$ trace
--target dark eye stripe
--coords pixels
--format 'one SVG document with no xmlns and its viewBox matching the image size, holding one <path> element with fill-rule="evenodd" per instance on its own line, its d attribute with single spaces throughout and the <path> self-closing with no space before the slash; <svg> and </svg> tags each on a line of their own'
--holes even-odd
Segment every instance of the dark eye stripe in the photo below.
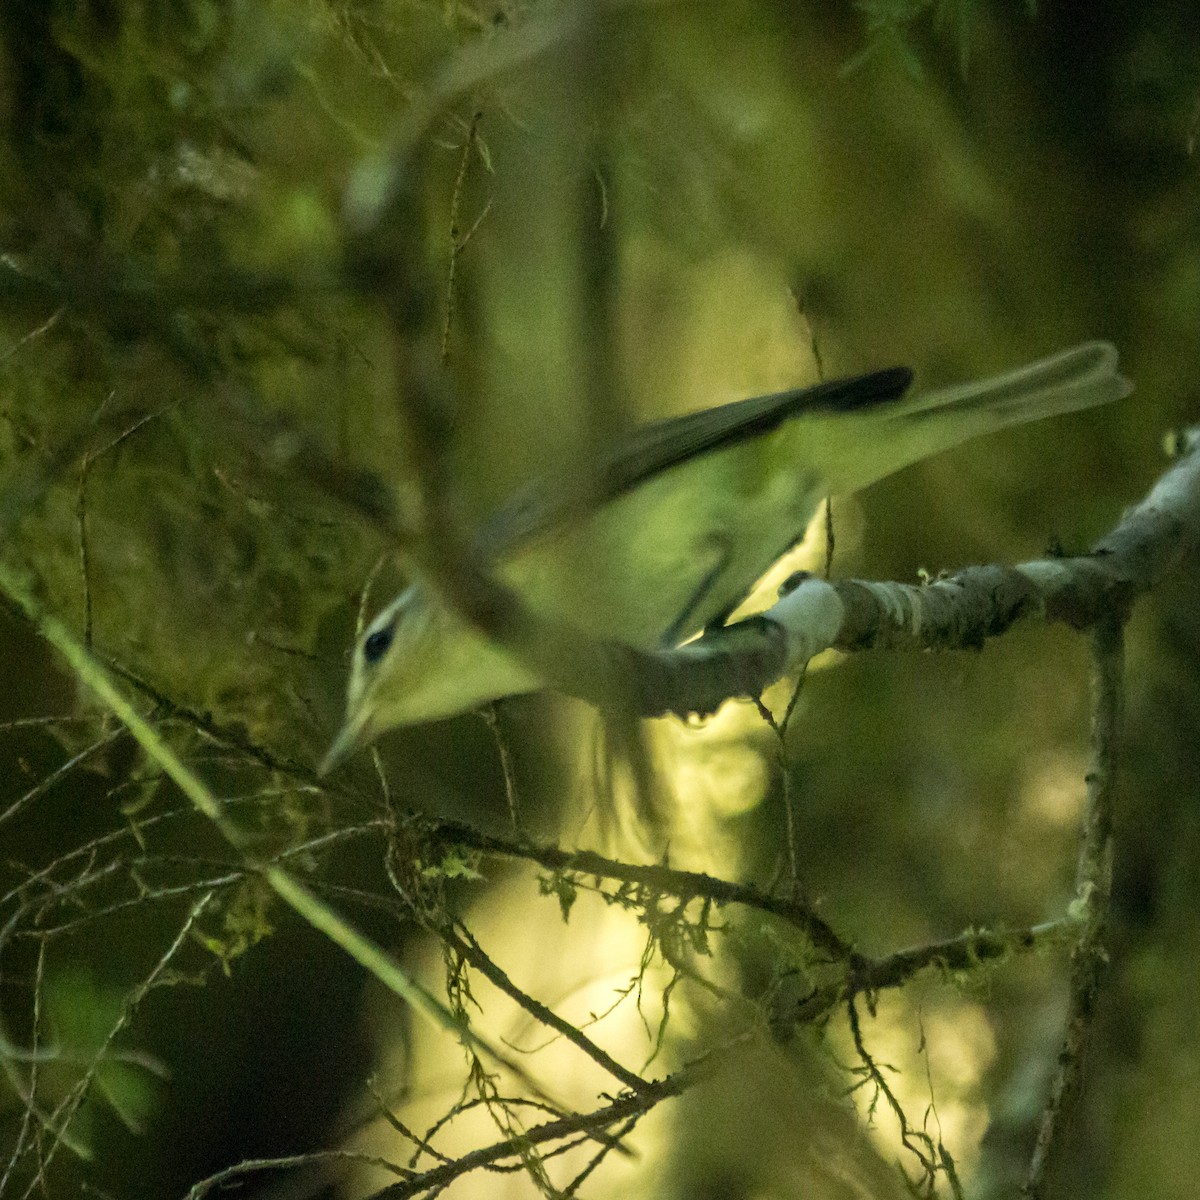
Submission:
<svg viewBox="0 0 1200 1200">
<path fill-rule="evenodd" d="M 365 640 L 363 644 L 363 653 L 365 661 L 369 664 L 374 664 L 384 655 L 392 643 L 394 634 L 394 626 L 389 625 L 373 632 Z"/>
</svg>

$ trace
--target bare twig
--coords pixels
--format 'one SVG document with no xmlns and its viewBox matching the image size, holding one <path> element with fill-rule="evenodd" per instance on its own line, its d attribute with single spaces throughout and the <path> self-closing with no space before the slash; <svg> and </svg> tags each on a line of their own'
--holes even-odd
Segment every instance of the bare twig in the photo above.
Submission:
<svg viewBox="0 0 1200 1200">
<path fill-rule="evenodd" d="M 74 1085 L 47 1120 L 47 1127 L 53 1131 L 54 1136 L 25 1194 L 29 1196 L 36 1190 L 47 1186 L 45 1173 L 57 1151 L 62 1145 L 73 1120 L 90 1089 L 98 1071 L 105 1060 L 114 1041 L 127 1026 L 136 1008 L 157 983 L 190 936 L 193 927 L 212 898 L 211 893 L 205 893 L 196 902 L 174 938 L 146 977 L 128 996 L 117 1019 L 99 1046 L 82 1078 Z"/>
<path fill-rule="evenodd" d="M 460 227 L 459 216 L 461 199 L 471 158 L 477 148 L 478 130 L 484 113 L 477 109 L 471 117 L 465 137 L 451 199 L 450 226 L 450 257 L 447 271 L 446 296 L 440 354 L 443 366 L 448 365 L 450 356 L 450 344 L 456 297 L 456 280 L 458 260 L 467 245 L 489 213 L 491 205 L 490 199 L 465 234 Z"/>
<path fill-rule="evenodd" d="M 498 988 L 517 1001 L 526 1012 L 573 1044 L 626 1087 L 638 1095 L 646 1092 L 652 1085 L 636 1073 L 624 1067 L 588 1038 L 576 1027 L 559 1016 L 551 1009 L 515 985 L 508 975 L 490 958 L 466 928 L 457 923 L 444 925 L 436 931 L 441 938 Z"/>
<path fill-rule="evenodd" d="M 3 1049 L 5 1071 L 23 1103 L 22 1116 L 13 1149 L 0 1176 L 0 1197 L 5 1194 L 12 1173 L 26 1153 L 32 1139 L 36 1150 L 47 1118 L 38 1108 L 37 1101 L 41 1055 L 40 1039 L 42 1022 L 41 1009 L 45 966 L 46 942 L 39 942 L 35 971 L 31 1020 L 31 1044 L 28 1058 L 29 1068 L 28 1081 L 22 1080 L 17 1074 L 15 1063 L 7 1045 Z M 45 1165 L 39 1153 L 37 1171 L 44 1172 Z"/>
<path fill-rule="evenodd" d="M 589 1113 L 567 1115 L 524 1131 L 519 1137 L 508 1138 L 478 1149 L 451 1162 L 425 1172 L 408 1181 L 387 1186 L 374 1194 L 369 1200 L 403 1200 L 439 1189 L 470 1172 L 521 1154 L 527 1148 L 562 1139 L 574 1133 L 585 1132 L 598 1136 L 610 1127 L 646 1113 L 664 1100 L 681 1094 L 710 1073 L 713 1068 L 707 1061 L 701 1061 L 650 1084 L 645 1092 L 623 1096 Z"/>
<path fill-rule="evenodd" d="M 1098 1001 L 1100 976 L 1107 959 L 1103 939 L 1111 892 L 1113 809 L 1117 748 L 1124 697 L 1123 662 L 1123 624 L 1113 616 L 1099 625 L 1093 635 L 1092 702 L 1087 807 L 1077 868 L 1076 895 L 1071 914 L 1079 923 L 1079 936 L 1072 953 L 1069 1011 L 1062 1045 L 1057 1058 L 1058 1067 L 1043 1114 L 1022 1195 L 1032 1200 L 1040 1198 L 1048 1160 L 1064 1123 L 1069 1118 L 1082 1083 L 1086 1045 Z"/>
<path fill-rule="evenodd" d="M 196 1183 L 187 1193 L 187 1200 L 201 1200 L 216 1188 L 226 1188 L 243 1177 L 264 1172 L 320 1168 L 327 1169 L 329 1165 L 359 1165 L 374 1166 L 406 1178 L 412 1177 L 414 1172 L 400 1166 L 381 1156 L 370 1155 L 347 1150 L 327 1150 L 282 1157 L 246 1160 L 218 1172 Z"/>
<path fill-rule="evenodd" d="M 498 702 L 492 702 L 480 709 L 480 714 L 491 732 L 497 748 L 505 789 L 505 796 L 511 824 L 515 833 L 519 826 L 518 800 L 513 760 L 508 738 L 501 724 L 501 708 Z"/>
<path fill-rule="evenodd" d="M 35 802 L 74 772 L 74 770 L 105 750 L 121 738 L 125 732 L 123 727 L 117 726 L 67 760 L 25 793 L 0 812 L 0 825 L 12 819 L 31 804 Z"/>
<path fill-rule="evenodd" d="M 883 1098 L 898 1123 L 902 1144 L 920 1163 L 923 1177 L 918 1186 L 924 1184 L 923 1192 L 928 1195 L 939 1168 L 937 1149 L 929 1133 L 912 1126 L 880 1067 L 865 1045 L 856 1000 L 852 995 L 846 1005 L 849 1025 L 855 1048 L 862 1065 L 857 1072 L 861 1078 L 856 1087 L 870 1087 L 875 1093 L 868 1105 L 868 1111 L 873 1113 L 879 1097 Z M 913 1187 L 914 1194 L 920 1194 Z"/>
</svg>

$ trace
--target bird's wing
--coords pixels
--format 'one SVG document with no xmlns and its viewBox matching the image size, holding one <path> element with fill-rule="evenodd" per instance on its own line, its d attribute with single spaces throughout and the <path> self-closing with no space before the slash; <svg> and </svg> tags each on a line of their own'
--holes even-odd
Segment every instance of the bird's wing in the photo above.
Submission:
<svg viewBox="0 0 1200 1200">
<path fill-rule="evenodd" d="M 482 525 L 475 538 L 475 549 L 487 560 L 511 551 L 526 541 L 568 520 L 578 518 L 667 471 L 699 457 L 772 432 L 784 422 L 802 414 L 852 412 L 895 401 L 904 394 L 913 379 L 910 368 L 895 367 L 851 378 L 824 382 L 809 387 L 750 398 L 648 424 L 638 430 L 588 468 L 565 481 L 535 481 L 516 492 Z"/>
</svg>

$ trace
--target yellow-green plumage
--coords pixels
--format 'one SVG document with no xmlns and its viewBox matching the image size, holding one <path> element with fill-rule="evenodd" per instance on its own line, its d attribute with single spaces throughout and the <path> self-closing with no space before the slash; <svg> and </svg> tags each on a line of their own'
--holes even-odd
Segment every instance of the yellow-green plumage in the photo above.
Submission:
<svg viewBox="0 0 1200 1200">
<path fill-rule="evenodd" d="M 1092 341 L 1000 376 L 902 399 L 910 374 L 903 368 L 745 401 L 650 425 L 586 472 L 561 484 L 534 484 L 507 504 L 479 531 L 478 544 L 500 579 L 517 591 L 532 611 L 575 624 L 590 633 L 644 647 L 688 637 L 730 613 L 777 558 L 799 539 L 824 496 L 858 490 L 898 469 L 974 437 L 1013 425 L 1108 402 L 1127 394 L 1131 386 L 1117 371 L 1117 353 L 1110 344 Z M 327 767 L 394 726 L 450 716 L 497 697 L 537 689 L 542 682 L 502 648 L 486 641 L 418 581 L 375 618 L 355 648 L 345 724 L 325 761 Z"/>
</svg>

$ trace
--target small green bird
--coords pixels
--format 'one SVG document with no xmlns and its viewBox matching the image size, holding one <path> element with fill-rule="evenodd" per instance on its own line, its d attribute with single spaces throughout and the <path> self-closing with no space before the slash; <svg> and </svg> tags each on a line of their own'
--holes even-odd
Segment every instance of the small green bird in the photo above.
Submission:
<svg viewBox="0 0 1200 1200">
<path fill-rule="evenodd" d="M 1127 395 L 1132 386 L 1117 371 L 1117 353 L 1109 343 L 1089 342 L 1002 375 L 904 399 L 913 373 L 902 367 L 746 400 L 647 425 L 574 481 L 532 484 L 509 500 L 479 531 L 475 541 L 499 580 L 516 591 L 532 611 L 570 622 L 591 634 L 648 649 L 676 644 L 729 616 L 770 566 L 800 539 L 825 495 L 850 493 L 939 451 L 1008 426 L 1101 404 Z M 326 771 L 391 728 L 462 713 L 499 697 L 536 690 L 545 684 L 515 657 L 460 619 L 432 589 L 418 581 L 393 600 L 369 625 L 355 647 L 344 723 L 321 767 Z"/>
</svg>

